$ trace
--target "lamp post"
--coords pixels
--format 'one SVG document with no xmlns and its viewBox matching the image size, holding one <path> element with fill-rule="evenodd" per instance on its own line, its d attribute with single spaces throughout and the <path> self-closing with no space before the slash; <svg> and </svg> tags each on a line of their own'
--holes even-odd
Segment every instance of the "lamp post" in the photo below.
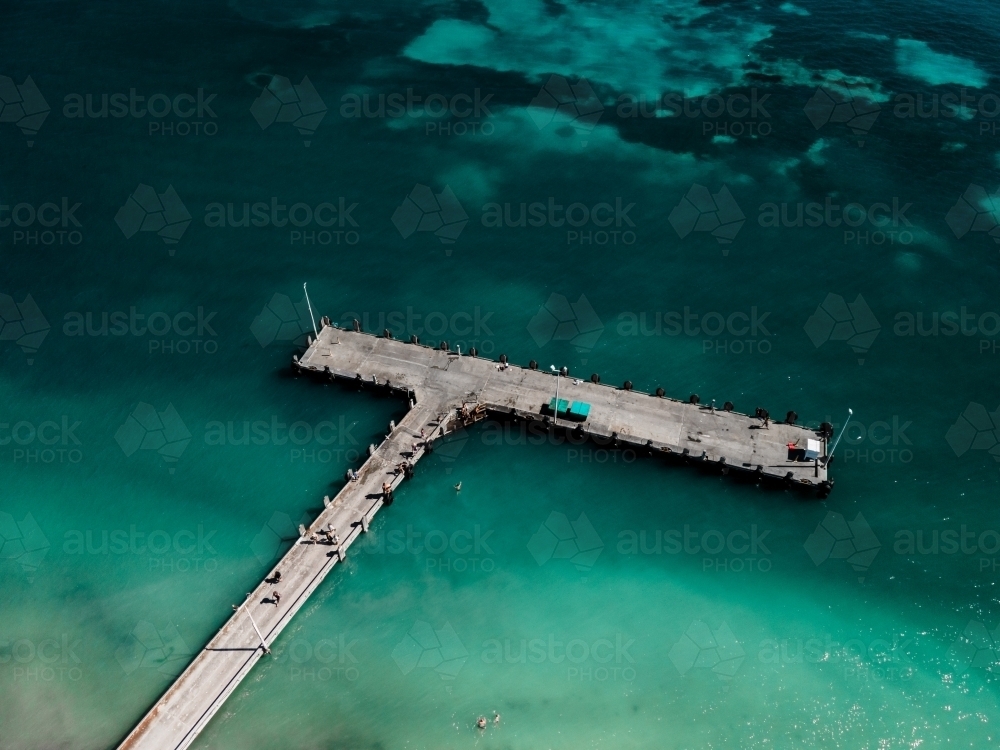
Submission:
<svg viewBox="0 0 1000 750">
<path fill-rule="evenodd" d="M 270 650 L 267 646 L 261 633 L 248 608 L 245 607 L 246 602 L 250 597 L 252 592 L 248 592 L 246 595 L 246 601 L 241 605 L 232 605 L 233 610 L 237 612 L 242 608 L 246 611 L 256 633 L 261 641 L 261 645 L 264 654 L 270 654 Z"/>
<path fill-rule="evenodd" d="M 553 412 L 554 426 L 557 425 L 559 404 L 559 382 L 560 372 L 554 365 L 550 365 L 550 369 L 555 375 L 557 379 L 556 385 L 554 411 Z"/>
<path fill-rule="evenodd" d="M 824 463 L 827 464 L 832 460 L 833 454 L 840 440 L 845 432 L 850 419 L 853 414 L 853 410 L 849 408 L 848 411 L 848 418 L 844 426 L 834 442 L 826 458 Z"/>
<path fill-rule="evenodd" d="M 303 286 L 305 296 L 311 319 L 314 333 L 318 339 L 318 333 L 317 328 L 310 301 L 308 295 L 306 282 Z"/>
</svg>

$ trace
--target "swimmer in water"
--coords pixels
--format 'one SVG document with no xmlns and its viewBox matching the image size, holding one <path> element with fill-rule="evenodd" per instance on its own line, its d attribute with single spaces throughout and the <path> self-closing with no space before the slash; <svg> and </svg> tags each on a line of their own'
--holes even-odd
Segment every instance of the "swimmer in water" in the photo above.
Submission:
<svg viewBox="0 0 1000 750">
<path fill-rule="evenodd" d="M 494 719 L 493 721 L 494 725 L 498 725 L 500 722 L 500 715 L 498 712 L 494 712 Z"/>
<path fill-rule="evenodd" d="M 485 729 L 487 725 L 487 720 L 482 716 L 478 718 L 476 723 L 477 727 L 481 730 Z"/>
</svg>

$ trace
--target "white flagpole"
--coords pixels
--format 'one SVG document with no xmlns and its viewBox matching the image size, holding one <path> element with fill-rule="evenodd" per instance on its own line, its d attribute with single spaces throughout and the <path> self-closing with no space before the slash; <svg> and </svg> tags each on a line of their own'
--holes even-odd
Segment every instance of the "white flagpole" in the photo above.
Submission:
<svg viewBox="0 0 1000 750">
<path fill-rule="evenodd" d="M 853 410 L 849 408 L 847 421 L 834 442 L 826 458 L 826 464 L 833 458 L 833 454 L 841 438 L 846 431 L 847 426 L 853 413 Z"/>
<path fill-rule="evenodd" d="M 311 306 L 307 290 L 306 283 L 304 283 L 303 286 L 308 308 L 309 310 L 315 335 L 318 339 L 318 333 L 316 323 Z"/>
</svg>

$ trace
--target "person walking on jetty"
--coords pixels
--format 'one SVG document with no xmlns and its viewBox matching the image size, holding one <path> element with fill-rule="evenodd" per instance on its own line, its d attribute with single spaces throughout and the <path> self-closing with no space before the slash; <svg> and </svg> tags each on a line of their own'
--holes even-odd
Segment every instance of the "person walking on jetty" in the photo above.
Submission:
<svg viewBox="0 0 1000 750">
<path fill-rule="evenodd" d="M 281 596 L 279 592 L 275 591 L 272 594 L 272 599 L 275 606 L 278 607 L 280 600 Z"/>
</svg>

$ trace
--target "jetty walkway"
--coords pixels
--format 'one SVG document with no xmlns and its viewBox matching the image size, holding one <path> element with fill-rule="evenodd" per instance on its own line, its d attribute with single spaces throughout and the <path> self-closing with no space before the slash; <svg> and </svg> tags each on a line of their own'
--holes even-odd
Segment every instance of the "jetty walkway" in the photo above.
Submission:
<svg viewBox="0 0 1000 750">
<path fill-rule="evenodd" d="M 372 447 L 355 480 L 347 482 L 295 543 L 120 745 L 121 750 L 182 750 L 190 745 L 332 569 L 346 557 L 352 544 L 391 497 L 382 491 L 386 482 L 393 490 L 439 437 L 488 415 L 544 422 L 615 446 L 675 456 L 700 465 L 716 465 L 724 472 L 742 472 L 825 494 L 831 489 L 826 463 L 827 436 L 795 424 L 769 423 L 748 415 L 635 391 L 629 385 L 619 388 L 492 360 L 332 326 L 324 317 L 322 330 L 293 366 L 299 371 L 398 391 L 409 400 L 410 410 L 380 445 Z M 808 439 L 820 442 L 818 457 L 804 460 L 802 448 Z M 340 541 L 335 544 L 319 534 L 332 525 Z M 550 412 L 559 378 L 559 413 Z M 584 413 L 566 413 L 571 404 L 587 404 Z M 278 606 L 273 602 L 273 592 L 281 592 Z M 273 583 L 276 570 L 281 572 L 280 582 Z"/>
</svg>

